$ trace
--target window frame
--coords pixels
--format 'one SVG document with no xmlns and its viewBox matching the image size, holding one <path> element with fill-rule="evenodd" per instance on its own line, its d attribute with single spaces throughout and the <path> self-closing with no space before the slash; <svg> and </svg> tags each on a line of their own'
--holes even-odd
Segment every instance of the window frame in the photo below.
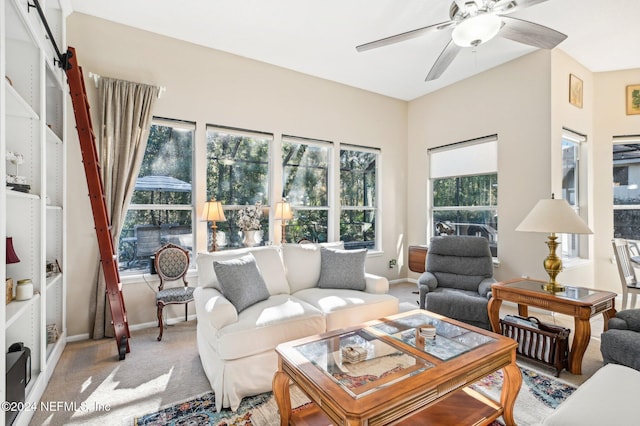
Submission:
<svg viewBox="0 0 640 426">
<path fill-rule="evenodd" d="M 126 217 L 130 212 L 141 211 L 155 211 L 159 212 L 178 211 L 189 211 L 191 218 L 191 229 L 192 243 L 191 248 L 185 247 L 191 254 L 190 270 L 195 268 L 194 256 L 193 255 L 197 250 L 196 244 L 197 240 L 196 235 L 197 221 L 195 215 L 195 178 L 196 180 L 195 167 L 196 130 L 196 123 L 191 121 L 154 116 L 151 122 L 150 133 L 149 138 L 151 135 L 151 127 L 156 126 L 169 127 L 191 131 L 191 202 L 188 204 L 168 204 L 164 203 L 144 204 L 137 204 L 130 201 L 127 207 Z M 120 267 L 120 254 L 123 249 L 131 249 L 131 243 L 130 239 L 136 237 L 124 237 L 121 232 L 118 243 L 118 264 L 119 274 L 128 277 L 148 273 L 149 270 L 131 270 Z M 139 171 L 136 180 L 140 178 Z M 145 157 L 147 153 L 145 147 Z"/>
<path fill-rule="evenodd" d="M 294 218 L 287 225 L 287 227 L 292 226 L 291 222 L 296 220 L 295 211 L 322 211 L 326 212 L 327 219 L 326 228 L 326 241 L 319 241 L 316 229 L 316 235 L 311 235 L 311 239 L 306 239 L 315 242 L 324 242 L 329 241 L 332 234 L 331 218 L 333 194 L 332 177 L 334 153 L 334 143 L 329 141 L 282 134 L 281 136 L 280 155 L 281 159 L 282 187 L 281 191 L 285 200 L 290 203 Z M 286 193 L 285 182 L 286 177 L 285 169 L 287 166 L 283 157 L 284 153 L 284 146 L 286 143 L 306 145 L 309 146 L 326 149 L 326 159 L 327 165 L 325 173 L 326 175 L 326 204 L 322 206 L 309 206 L 295 203 Z M 288 231 L 286 235 L 290 235 Z"/>
<path fill-rule="evenodd" d="M 256 201 L 261 201 L 263 213 L 261 221 L 262 227 L 261 243 L 266 243 L 272 240 L 273 228 L 273 224 L 269 214 L 270 209 L 273 202 L 272 198 L 273 184 L 273 165 L 275 137 L 273 133 L 252 130 L 212 124 L 205 125 L 205 144 L 204 148 L 206 156 L 204 175 L 205 180 L 204 185 L 206 193 L 206 200 L 208 201 L 214 198 L 221 201 L 226 218 L 226 222 L 217 222 L 218 229 L 228 227 L 229 223 L 235 221 L 235 214 L 249 205 L 255 205 Z M 230 135 L 260 139 L 266 141 L 268 154 L 264 162 L 267 167 L 264 196 L 262 200 L 253 199 L 252 203 L 242 204 L 227 204 L 216 196 L 212 195 L 208 187 L 209 159 L 209 134 L 211 131 L 229 134 Z M 223 245 L 218 250 L 226 250 L 242 248 L 242 245 L 238 246 L 234 245 L 227 248 Z M 211 240 L 210 232 L 211 228 L 207 226 L 207 241 Z M 227 244 L 218 237 L 218 244 Z M 243 239 L 238 235 L 240 241 Z"/>
<path fill-rule="evenodd" d="M 616 211 L 629 210 L 638 211 L 640 215 L 640 204 L 622 204 L 616 203 L 614 173 L 615 165 L 613 155 L 612 156 L 612 199 L 613 227 L 613 233 L 612 238 L 624 238 L 633 241 L 639 241 L 640 239 L 632 238 L 628 235 L 616 233 L 616 221 L 615 219 Z M 612 154 L 615 145 L 640 145 L 640 135 L 631 135 L 629 136 L 614 136 L 612 142 Z M 637 182 L 629 181 L 629 175 L 627 175 L 627 181 L 625 186 L 638 186 L 640 183 L 640 178 Z"/>
<path fill-rule="evenodd" d="M 427 216 L 426 237 L 428 242 L 436 233 L 436 227 L 435 220 L 436 212 L 443 211 L 458 211 L 462 210 L 470 212 L 479 211 L 491 211 L 496 219 L 495 235 L 487 227 L 487 233 L 492 235 L 489 239 L 490 243 L 495 243 L 494 258 L 498 257 L 498 242 L 499 232 L 498 225 L 499 203 L 498 192 L 496 188 L 495 204 L 476 206 L 435 206 L 434 197 L 435 181 L 439 179 L 458 179 L 466 177 L 483 176 L 490 176 L 495 175 L 495 186 L 499 183 L 498 162 L 498 135 L 494 134 L 431 148 L 427 150 L 429 169 L 427 189 Z M 483 159 L 483 162 L 452 161 L 456 156 L 461 155 L 478 159 L 478 155 L 485 148 L 492 156 Z M 450 172 L 446 170 L 446 166 L 439 165 L 437 160 L 451 164 Z M 454 232 L 459 232 L 457 223 Z M 473 164 L 472 168 L 467 166 Z M 490 226 L 484 223 L 483 226 Z M 486 148 L 481 146 L 486 144 Z"/>
<path fill-rule="evenodd" d="M 587 222 L 587 218 L 583 217 L 586 210 L 583 206 L 584 201 L 587 197 L 586 190 L 586 173 L 583 165 L 587 163 L 585 159 L 587 136 L 566 128 L 562 128 L 561 140 L 562 160 L 562 198 L 565 199 L 577 215 L 581 217 Z M 564 262 L 585 258 L 584 253 L 588 253 L 587 238 L 577 234 L 566 234 L 562 233 L 560 237 L 561 245 L 561 257 Z M 572 200 L 566 196 L 565 190 L 564 167 L 565 169 L 564 150 L 565 142 L 573 145 L 575 152 L 575 161 L 574 178 L 575 186 Z"/>
<path fill-rule="evenodd" d="M 374 212 L 375 223 L 374 236 L 374 243 L 373 247 L 369 248 L 369 252 L 374 251 L 381 251 L 382 243 L 382 233 L 381 231 L 382 217 L 380 206 L 382 197 L 382 185 L 381 166 L 383 159 L 382 151 L 380 148 L 357 145 L 345 143 L 341 143 L 338 152 L 338 164 L 336 165 L 338 177 L 338 181 L 335 187 L 336 192 L 335 197 L 338 201 L 339 209 L 337 213 L 338 219 L 338 240 L 342 240 L 342 236 L 340 230 L 342 223 L 342 215 L 343 211 L 370 211 Z M 341 195 L 342 184 L 341 179 L 341 170 L 340 159 L 342 155 L 342 151 L 354 151 L 373 154 L 376 156 L 375 173 L 375 201 L 374 206 L 354 206 L 342 204 Z M 356 249 L 360 248 L 358 244 L 354 244 L 354 247 L 350 248 L 349 244 L 345 244 L 345 249 Z"/>
</svg>

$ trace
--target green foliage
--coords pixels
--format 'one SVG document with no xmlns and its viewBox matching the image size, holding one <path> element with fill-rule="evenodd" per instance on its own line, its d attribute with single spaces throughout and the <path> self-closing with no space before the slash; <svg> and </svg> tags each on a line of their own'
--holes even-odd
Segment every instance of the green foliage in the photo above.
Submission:
<svg viewBox="0 0 640 426">
<path fill-rule="evenodd" d="M 207 131 L 207 199 L 215 198 L 227 206 L 232 205 L 238 206 L 252 204 L 259 201 L 268 205 L 269 157 L 269 140 L 214 131 Z"/>
<path fill-rule="evenodd" d="M 465 206 L 465 207 L 478 206 L 486 207 L 497 206 L 497 173 L 483 175 L 454 177 L 433 180 L 433 207 L 442 207 Z"/>
</svg>

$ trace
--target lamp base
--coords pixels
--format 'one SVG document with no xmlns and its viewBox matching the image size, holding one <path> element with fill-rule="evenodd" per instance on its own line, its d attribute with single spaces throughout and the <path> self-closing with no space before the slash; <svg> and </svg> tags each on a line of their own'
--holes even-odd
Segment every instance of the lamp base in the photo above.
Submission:
<svg viewBox="0 0 640 426">
<path fill-rule="evenodd" d="M 543 290 L 544 290 L 551 293 L 557 293 L 565 291 L 565 287 L 560 284 L 550 282 L 542 285 Z"/>
</svg>

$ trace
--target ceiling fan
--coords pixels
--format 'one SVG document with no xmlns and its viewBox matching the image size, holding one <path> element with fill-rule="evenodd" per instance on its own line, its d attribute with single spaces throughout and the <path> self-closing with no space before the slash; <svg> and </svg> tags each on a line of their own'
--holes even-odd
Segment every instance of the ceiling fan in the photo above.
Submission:
<svg viewBox="0 0 640 426">
<path fill-rule="evenodd" d="M 439 78 L 450 65 L 462 48 L 467 47 L 476 47 L 499 35 L 507 39 L 540 48 L 551 49 L 568 37 L 566 35 L 550 28 L 531 22 L 511 17 L 506 15 L 543 2 L 547 0 L 455 0 L 450 6 L 450 20 L 436 24 L 416 29 L 357 46 L 356 51 L 362 52 L 434 33 L 441 30 L 451 30 L 451 39 L 442 51 L 426 77 L 425 81 L 430 81 Z"/>
</svg>

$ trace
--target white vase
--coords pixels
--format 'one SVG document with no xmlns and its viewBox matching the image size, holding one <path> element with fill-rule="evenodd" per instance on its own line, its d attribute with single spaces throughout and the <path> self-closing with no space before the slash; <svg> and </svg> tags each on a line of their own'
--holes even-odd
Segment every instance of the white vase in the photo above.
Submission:
<svg viewBox="0 0 640 426">
<path fill-rule="evenodd" d="M 260 235 L 261 235 L 259 230 L 246 230 L 248 231 L 243 231 L 244 236 L 243 241 L 244 246 L 249 247 L 253 247 L 259 243 L 260 241 Z"/>
</svg>

